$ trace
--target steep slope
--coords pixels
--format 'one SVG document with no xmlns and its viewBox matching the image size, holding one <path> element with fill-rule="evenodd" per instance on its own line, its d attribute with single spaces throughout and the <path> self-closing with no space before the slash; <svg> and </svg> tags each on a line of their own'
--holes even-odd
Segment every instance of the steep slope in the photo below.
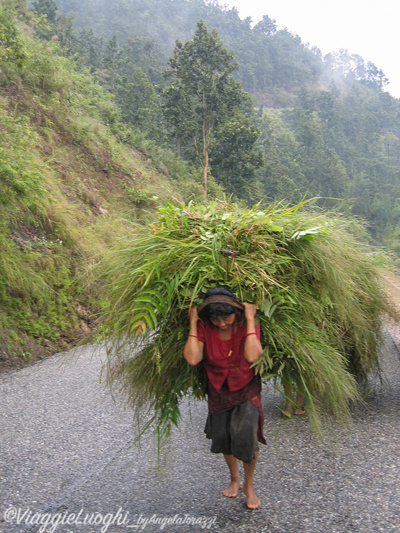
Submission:
<svg viewBox="0 0 400 533">
<path fill-rule="evenodd" d="M 188 178 L 189 172 L 169 155 L 153 148 L 152 157 L 144 149 L 137 151 L 127 142 L 136 135 L 120 125 L 118 110 L 112 100 L 88 73 L 78 70 L 73 61 L 62 56 L 57 43 L 43 43 L 29 36 L 34 23 L 30 13 L 21 7 L 16 13 L 8 4 L 0 10 L 1 53 L 0 58 L 0 344 L 0 368 L 6 369 L 67 348 L 89 333 L 95 321 L 95 314 L 100 305 L 95 285 L 88 286 L 88 273 L 106 248 L 125 232 L 127 221 L 141 221 L 159 202 L 196 190 L 196 182 L 183 185 L 177 179 L 179 170 Z"/>
</svg>

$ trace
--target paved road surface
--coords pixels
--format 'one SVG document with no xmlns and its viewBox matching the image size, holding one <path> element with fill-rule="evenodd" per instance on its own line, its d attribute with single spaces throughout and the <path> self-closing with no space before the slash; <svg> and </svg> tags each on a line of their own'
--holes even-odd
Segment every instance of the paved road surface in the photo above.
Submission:
<svg viewBox="0 0 400 533">
<path fill-rule="evenodd" d="M 383 354 L 384 368 L 388 381 L 363 407 L 350 430 L 335 429 L 329 443 L 319 443 L 310 435 L 307 419 L 283 420 L 280 415 L 281 397 L 270 388 L 264 392 L 263 399 L 266 420 L 265 432 L 269 445 L 262 448 L 255 478 L 262 507 L 256 511 L 247 511 L 243 494 L 232 500 L 220 495 L 229 480 L 222 456 L 211 455 L 203 430 L 207 405 L 203 402 L 183 403 L 183 425 L 173 433 L 167 460 L 161 473 L 157 471 L 156 447 L 152 439 L 144 439 L 141 449 L 130 447 L 133 423 L 131 413 L 122 408 L 98 381 L 104 354 L 90 346 L 65 354 L 59 354 L 32 366 L 0 376 L 0 495 L 0 532 L 43 532 L 48 519 L 46 532 L 77 533 L 160 531 L 187 533 L 199 531 L 291 533 L 400 532 L 400 357 L 389 337 Z"/>
</svg>

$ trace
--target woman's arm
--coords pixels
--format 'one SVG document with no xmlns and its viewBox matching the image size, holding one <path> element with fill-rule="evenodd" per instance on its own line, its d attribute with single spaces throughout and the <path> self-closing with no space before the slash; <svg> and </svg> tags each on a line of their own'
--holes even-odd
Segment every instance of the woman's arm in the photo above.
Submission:
<svg viewBox="0 0 400 533">
<path fill-rule="evenodd" d="M 255 333 L 256 327 L 255 321 L 255 317 L 257 310 L 255 304 L 243 303 L 245 310 L 244 312 L 246 320 L 247 328 L 247 335 L 245 340 L 244 349 L 244 355 L 247 361 L 250 363 L 257 361 L 263 352 L 262 346 Z"/>
<path fill-rule="evenodd" d="M 204 343 L 199 341 L 197 337 L 197 328 L 198 316 L 197 307 L 191 307 L 189 311 L 190 327 L 187 341 L 184 350 L 183 354 L 185 358 L 189 365 L 194 366 L 201 362 L 203 358 Z"/>
</svg>

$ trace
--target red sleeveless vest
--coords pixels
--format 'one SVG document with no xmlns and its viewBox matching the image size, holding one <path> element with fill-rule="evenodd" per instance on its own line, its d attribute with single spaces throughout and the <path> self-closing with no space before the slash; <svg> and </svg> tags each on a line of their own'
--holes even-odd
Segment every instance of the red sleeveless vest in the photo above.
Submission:
<svg viewBox="0 0 400 533">
<path fill-rule="evenodd" d="M 220 340 L 219 331 L 217 327 L 206 325 L 199 320 L 197 330 L 198 340 L 204 343 L 204 357 L 203 362 L 209 380 L 215 389 L 219 392 L 223 383 L 227 380 L 229 390 L 233 392 L 241 389 L 249 383 L 254 376 L 254 370 L 250 367 L 250 363 L 245 359 L 244 352 L 244 344 L 247 332 L 246 321 L 242 324 L 236 324 L 233 329 L 231 339 L 227 341 Z M 258 339 L 260 339 L 260 327 L 258 323 L 255 330 Z"/>
</svg>

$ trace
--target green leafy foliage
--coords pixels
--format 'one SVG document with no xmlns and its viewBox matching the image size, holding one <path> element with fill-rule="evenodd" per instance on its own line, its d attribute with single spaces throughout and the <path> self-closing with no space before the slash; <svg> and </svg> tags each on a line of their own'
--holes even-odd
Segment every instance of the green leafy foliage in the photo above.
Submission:
<svg viewBox="0 0 400 533">
<path fill-rule="evenodd" d="M 108 381 L 122 386 L 138 415 L 154 416 L 159 434 L 167 434 L 170 422 L 176 423 L 179 412 L 179 399 L 191 389 L 202 398 L 204 392 L 201 365 L 193 369 L 181 357 L 187 339 L 189 306 L 200 303 L 199 299 L 211 286 L 227 286 L 240 300 L 257 304 L 264 354 L 254 366 L 264 380 L 273 378 L 305 391 L 309 416 L 316 430 L 320 431 L 324 416 L 329 413 L 342 421 L 350 419 L 349 400 L 359 400 L 357 381 L 364 384 L 370 374 L 379 371 L 378 351 L 382 340 L 381 324 L 383 313 L 390 311 L 375 268 L 367 256 L 363 255 L 350 233 L 350 225 L 344 221 L 303 210 L 305 206 L 242 209 L 233 204 L 212 203 L 206 206 L 167 205 L 160 208 L 159 219 L 147 228 L 140 228 L 112 251 L 101 269 L 109 303 L 104 316 L 103 333 L 108 345 Z M 230 248 L 240 253 L 228 257 L 220 252 Z"/>
<path fill-rule="evenodd" d="M 46 15 L 47 19 L 50 23 L 54 23 L 56 19 L 57 11 L 57 4 L 52 0 L 36 0 L 31 4 L 35 12 L 40 15 Z"/>
<path fill-rule="evenodd" d="M 30 156 L 30 148 L 37 143 L 37 135 L 29 126 L 26 118 L 15 114 L 5 113 L 4 106 L 0 106 L 0 204 L 6 206 L 18 202 L 31 211 L 41 210 L 37 199 L 44 197 L 46 191 L 43 185 L 43 180 L 40 167 Z"/>
<path fill-rule="evenodd" d="M 77 2 L 73 0 L 58 0 L 57 4 L 61 12 L 67 16 L 74 16 L 76 30 L 92 28 L 96 34 L 107 40 L 116 34 L 120 42 L 124 43 L 133 36 L 152 41 L 157 49 L 161 67 L 165 64 L 173 49 L 177 39 L 182 42 L 191 39 L 199 20 L 203 20 L 207 27 L 216 29 L 225 46 L 234 53 L 238 60 L 240 69 L 237 73 L 237 78 L 246 90 L 258 93 L 268 90 L 285 89 L 304 84 L 316 79 L 322 70 L 321 58 L 301 42 L 300 38 L 291 34 L 286 30 L 276 31 L 276 22 L 266 17 L 266 23 L 257 25 L 253 29 L 250 18 L 241 21 L 238 10 L 215 4 L 193 0 L 179 0 L 169 3 L 159 0 L 130 0 L 126 2 L 99 0 L 95 3 L 88 0 Z"/>
<path fill-rule="evenodd" d="M 13 73 L 17 73 L 23 69 L 27 56 L 27 51 L 25 46 L 24 39 L 20 32 L 18 32 L 14 19 L 12 5 L 11 3 L 6 3 L 0 7 L 0 79 L 5 77 L 7 78 L 12 77 Z"/>
<path fill-rule="evenodd" d="M 249 98 L 240 85 L 231 75 L 238 67 L 232 53 L 223 47 L 216 31 L 209 32 L 203 21 L 199 21 L 193 39 L 183 44 L 177 40 L 174 54 L 169 61 L 170 70 L 166 74 L 173 82 L 163 91 L 163 105 L 165 118 L 171 127 L 171 136 L 192 155 L 191 160 L 200 162 L 203 169 L 204 194 L 207 195 L 207 184 L 209 159 L 214 166 L 216 180 L 223 183 L 223 174 L 231 190 L 235 190 L 235 183 L 230 183 L 227 177 L 226 166 L 231 170 L 236 166 L 236 174 L 244 181 L 248 180 L 250 184 L 255 175 L 252 150 L 259 133 L 251 124 L 251 110 L 247 107 L 248 117 L 243 116 L 243 104 Z M 233 143 L 231 139 L 237 139 L 237 144 Z M 220 138 L 228 141 L 220 143 Z M 216 147 L 213 154 L 212 143 Z"/>
</svg>

